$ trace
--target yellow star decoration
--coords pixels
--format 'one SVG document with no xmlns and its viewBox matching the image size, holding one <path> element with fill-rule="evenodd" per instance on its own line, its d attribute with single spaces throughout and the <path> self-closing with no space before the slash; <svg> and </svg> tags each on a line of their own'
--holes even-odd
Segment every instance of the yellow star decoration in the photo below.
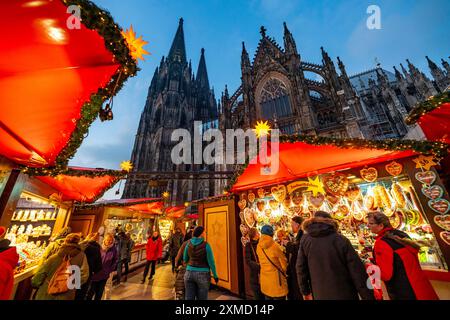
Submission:
<svg viewBox="0 0 450 320">
<path fill-rule="evenodd" d="M 145 61 L 143 55 L 146 55 L 151 54 L 143 48 L 148 42 L 143 40 L 141 35 L 139 38 L 136 38 L 136 34 L 131 24 L 129 31 L 124 32 L 123 30 L 122 33 L 123 37 L 126 39 L 128 46 L 129 47 L 131 56 L 136 60 L 140 59 L 141 60 Z"/>
<path fill-rule="evenodd" d="M 164 197 L 162 198 L 169 198 L 170 194 L 168 191 L 164 191 L 166 192 L 163 192 L 162 196 Z"/>
<path fill-rule="evenodd" d="M 324 187 L 322 183 L 319 179 L 319 176 L 317 176 L 313 179 L 312 179 L 308 177 L 308 187 L 306 191 L 312 191 L 314 197 L 316 197 L 318 193 L 323 193 L 321 194 L 325 195 L 325 192 Z"/>
<path fill-rule="evenodd" d="M 268 135 L 271 129 L 269 123 L 268 125 L 268 121 L 262 122 L 264 121 L 258 121 L 254 129 L 253 130 L 255 133 L 257 137 L 257 138 Z"/>
<path fill-rule="evenodd" d="M 120 166 L 123 171 L 129 172 L 133 169 L 133 165 L 132 165 L 131 161 L 124 161 L 122 162 L 121 162 Z"/>
<path fill-rule="evenodd" d="M 414 159 L 414 160 L 412 161 L 416 163 L 416 168 L 422 169 L 420 168 L 422 168 L 426 170 L 430 170 L 431 167 L 436 165 L 439 164 L 435 162 L 432 155 L 427 157 L 423 155 L 418 156 L 420 157 Z"/>
</svg>

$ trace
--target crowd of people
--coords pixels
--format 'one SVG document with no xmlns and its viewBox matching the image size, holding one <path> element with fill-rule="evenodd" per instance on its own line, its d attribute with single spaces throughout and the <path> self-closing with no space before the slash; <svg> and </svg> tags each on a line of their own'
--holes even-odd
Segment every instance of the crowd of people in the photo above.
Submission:
<svg viewBox="0 0 450 320">
<path fill-rule="evenodd" d="M 418 255 L 420 245 L 411 240 L 406 233 L 393 229 L 387 216 L 380 212 L 373 212 L 368 215 L 368 226 L 376 236 L 372 261 L 364 263 L 347 238 L 339 232 L 339 223 L 328 213 L 319 210 L 312 218 L 304 221 L 298 215 L 291 220 L 292 233 L 289 239 L 282 238 L 277 241 L 273 239 L 274 231 L 271 225 L 263 226 L 260 234 L 256 228 L 250 229 L 249 235 L 250 239 L 245 248 L 245 259 L 250 275 L 250 286 L 255 300 L 375 300 L 383 300 L 381 281 L 385 283 L 390 300 L 437 300 L 438 296 L 420 266 Z M 379 273 L 371 272 L 369 266 L 379 268 Z M 377 273 L 381 278 L 376 281 Z"/>
</svg>

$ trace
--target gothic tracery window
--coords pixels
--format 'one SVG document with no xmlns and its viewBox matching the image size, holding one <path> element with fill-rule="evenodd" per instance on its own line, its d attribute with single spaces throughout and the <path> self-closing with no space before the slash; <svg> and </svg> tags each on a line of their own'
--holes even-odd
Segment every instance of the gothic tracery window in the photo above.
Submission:
<svg viewBox="0 0 450 320">
<path fill-rule="evenodd" d="M 290 116 L 292 113 L 292 109 L 290 103 L 289 93 L 287 88 L 285 84 L 280 80 L 275 78 L 270 78 L 264 85 L 261 92 L 261 111 L 263 119 L 271 119 L 275 117 L 280 118 Z"/>
</svg>

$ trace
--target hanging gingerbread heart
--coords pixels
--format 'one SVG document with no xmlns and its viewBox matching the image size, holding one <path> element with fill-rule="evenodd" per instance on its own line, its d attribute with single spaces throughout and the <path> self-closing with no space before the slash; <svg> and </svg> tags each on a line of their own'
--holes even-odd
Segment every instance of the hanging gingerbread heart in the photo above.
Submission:
<svg viewBox="0 0 450 320">
<path fill-rule="evenodd" d="M 270 206 L 272 210 L 277 210 L 279 207 L 279 202 L 277 200 L 273 200 L 273 199 L 269 201 L 269 206 Z"/>
<path fill-rule="evenodd" d="M 377 180 L 378 176 L 378 172 L 376 168 L 371 167 L 369 168 L 365 168 L 361 170 L 360 171 L 361 177 L 367 182 L 374 182 Z"/>
<path fill-rule="evenodd" d="M 245 208 L 244 213 L 244 219 L 248 227 L 252 228 L 254 226 L 255 222 L 254 216 L 252 211 L 248 208 Z"/>
<path fill-rule="evenodd" d="M 450 231 L 450 215 L 437 215 L 435 216 L 434 217 L 434 222 L 441 228 L 447 231 Z"/>
<path fill-rule="evenodd" d="M 444 192 L 443 188 L 437 185 L 430 186 L 426 185 L 423 185 L 422 190 L 421 190 L 424 195 L 430 199 L 434 200 L 435 199 L 440 198 L 443 196 Z"/>
<path fill-rule="evenodd" d="M 266 217 L 270 217 L 272 212 L 272 210 L 270 209 L 265 209 L 264 214 L 265 212 Z"/>
<path fill-rule="evenodd" d="M 450 246 L 450 232 L 446 231 L 442 231 L 440 234 L 441 239 L 448 245 Z"/>
<path fill-rule="evenodd" d="M 283 202 L 283 205 L 285 208 L 289 208 L 291 205 L 291 199 L 288 195 Z"/>
<path fill-rule="evenodd" d="M 299 206 L 302 203 L 303 199 L 302 195 L 300 193 L 296 192 L 292 198 L 292 202 L 293 202 L 295 206 Z"/>
<path fill-rule="evenodd" d="M 272 187 L 271 189 L 272 195 L 276 201 L 281 202 L 286 198 L 287 192 L 286 187 L 283 185 L 279 185 L 275 187 Z"/>
<path fill-rule="evenodd" d="M 440 214 L 445 214 L 449 212 L 450 208 L 450 203 L 445 199 L 439 198 L 441 199 L 429 200 L 428 203 L 429 207 L 434 211 Z"/>
<path fill-rule="evenodd" d="M 247 225 L 241 224 L 240 227 L 240 229 L 242 236 L 246 236 L 248 233 L 249 229 Z"/>
<path fill-rule="evenodd" d="M 256 197 L 254 193 L 253 193 L 251 190 L 248 194 L 247 198 L 250 203 L 253 203 L 254 202 Z"/>
<path fill-rule="evenodd" d="M 431 185 L 435 182 L 436 178 L 436 174 L 432 171 L 423 171 L 425 172 L 420 171 L 415 174 L 415 178 L 420 182 L 424 184 Z"/>
<path fill-rule="evenodd" d="M 265 205 L 265 201 L 263 200 L 261 200 L 256 203 L 257 209 L 261 212 L 263 212 Z"/>
<path fill-rule="evenodd" d="M 388 173 L 393 176 L 397 176 L 401 174 L 403 170 L 403 165 L 394 161 L 392 161 L 392 162 L 386 165 L 385 168 Z"/>
<path fill-rule="evenodd" d="M 333 205 L 335 205 L 339 202 L 340 198 L 332 195 L 327 195 L 326 198 L 329 203 Z"/>
<path fill-rule="evenodd" d="M 248 202 L 244 199 L 240 199 L 242 200 L 238 201 L 238 207 L 242 210 L 246 207 L 247 203 Z"/>
<path fill-rule="evenodd" d="M 310 194 L 309 200 L 312 206 L 314 206 L 316 208 L 320 208 L 322 205 L 325 199 L 325 196 L 322 194 L 320 193 L 315 197 L 311 195 Z"/>
<path fill-rule="evenodd" d="M 247 198 L 247 194 L 245 192 L 240 194 L 240 199 L 242 200 Z"/>
<path fill-rule="evenodd" d="M 349 182 L 347 176 L 343 174 L 337 173 L 335 174 L 329 175 L 324 177 L 323 179 L 323 183 L 327 192 L 335 196 L 340 196 L 344 195 L 348 188 Z"/>
<path fill-rule="evenodd" d="M 262 188 L 261 188 L 257 190 L 258 197 L 260 198 L 264 198 L 265 196 L 265 190 Z"/>
<path fill-rule="evenodd" d="M 359 198 L 361 190 L 360 189 L 357 185 L 353 185 L 352 187 L 351 185 L 345 193 L 345 196 L 351 201 L 355 201 Z"/>
</svg>

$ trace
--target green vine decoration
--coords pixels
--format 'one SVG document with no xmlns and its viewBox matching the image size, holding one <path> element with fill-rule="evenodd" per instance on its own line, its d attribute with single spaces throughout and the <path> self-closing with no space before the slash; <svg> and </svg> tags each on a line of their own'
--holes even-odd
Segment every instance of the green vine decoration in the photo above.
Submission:
<svg viewBox="0 0 450 320">
<path fill-rule="evenodd" d="M 438 108 L 445 103 L 450 103 L 450 91 L 447 91 L 432 97 L 425 101 L 420 103 L 413 109 L 405 120 L 405 122 L 409 125 L 415 124 L 422 116 Z"/>
</svg>

